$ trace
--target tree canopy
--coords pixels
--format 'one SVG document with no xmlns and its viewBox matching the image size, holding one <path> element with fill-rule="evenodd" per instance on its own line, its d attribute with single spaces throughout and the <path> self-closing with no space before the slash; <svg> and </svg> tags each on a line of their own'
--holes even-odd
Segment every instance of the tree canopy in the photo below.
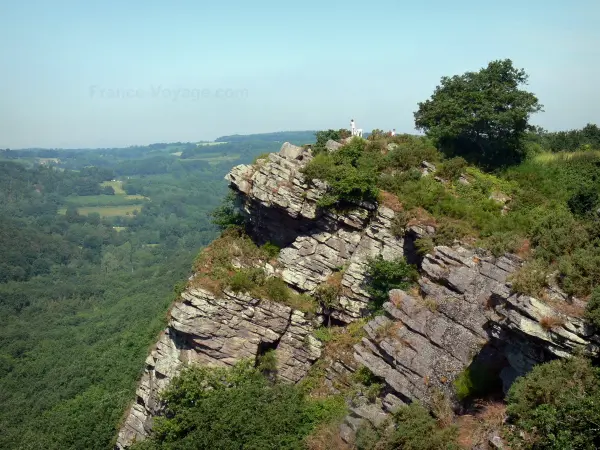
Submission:
<svg viewBox="0 0 600 450">
<path fill-rule="evenodd" d="M 434 139 L 442 151 L 450 156 L 464 156 L 467 160 L 491 167 L 502 166 L 518 162 L 523 157 L 522 140 L 526 131 L 530 128 L 529 119 L 532 114 L 543 109 L 535 95 L 519 88 L 527 83 L 528 77 L 524 70 L 515 68 L 511 59 L 491 61 L 487 67 L 477 72 L 469 72 L 451 77 L 443 77 L 431 98 L 418 104 L 419 108 L 414 114 L 416 127 Z"/>
</svg>

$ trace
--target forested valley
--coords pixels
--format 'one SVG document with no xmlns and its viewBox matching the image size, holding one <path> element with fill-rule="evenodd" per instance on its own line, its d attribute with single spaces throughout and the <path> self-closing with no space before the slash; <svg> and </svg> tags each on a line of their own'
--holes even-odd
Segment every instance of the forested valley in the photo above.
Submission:
<svg viewBox="0 0 600 450">
<path fill-rule="evenodd" d="M 73 150 L 51 149 L 0 150 L 0 405 L 0 449 L 109 449 L 114 440 L 119 421 L 132 397 L 148 350 L 166 321 L 166 312 L 176 293 L 185 285 L 198 250 L 218 236 L 210 215 L 227 190 L 223 176 L 236 164 L 249 163 L 261 153 L 277 151 L 284 140 L 302 145 L 314 139 L 312 131 L 248 136 L 227 136 L 213 143 L 164 143 L 119 149 L 89 149 Z"/>
</svg>

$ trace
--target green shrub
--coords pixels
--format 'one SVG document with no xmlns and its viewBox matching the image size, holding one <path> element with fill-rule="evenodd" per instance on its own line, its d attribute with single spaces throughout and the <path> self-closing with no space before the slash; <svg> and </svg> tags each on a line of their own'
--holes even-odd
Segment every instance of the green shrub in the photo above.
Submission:
<svg viewBox="0 0 600 450">
<path fill-rule="evenodd" d="M 285 303 L 289 300 L 291 296 L 291 292 L 289 288 L 285 282 L 281 279 L 276 277 L 272 277 L 267 279 L 264 283 L 264 291 L 266 292 L 267 298 L 271 300 L 280 302 Z"/>
<path fill-rule="evenodd" d="M 531 260 L 524 264 L 519 270 L 509 277 L 509 279 L 512 283 L 512 289 L 517 292 L 535 297 L 539 297 L 546 283 L 546 279 L 549 269 L 547 264 L 542 260 Z"/>
<path fill-rule="evenodd" d="M 414 168 L 420 168 L 422 161 L 435 162 L 441 160 L 441 155 L 433 145 L 430 140 L 424 137 L 405 135 L 401 135 L 390 139 L 390 142 L 397 144 L 397 147 L 390 151 L 387 155 L 387 162 L 386 166 L 391 168 L 405 171 Z"/>
<path fill-rule="evenodd" d="M 257 370 L 266 375 L 271 375 L 277 371 L 277 357 L 276 350 L 272 349 L 257 357 Z"/>
<path fill-rule="evenodd" d="M 205 450 L 222 449 L 261 449 L 265 448 L 299 450 L 304 449 L 304 440 L 319 424 L 337 419 L 344 414 L 345 408 L 343 401 L 336 397 L 320 401 L 308 400 L 299 388 L 291 384 L 272 384 L 246 361 L 229 369 L 192 366 L 174 379 L 162 396 L 166 406 L 165 416 L 156 418 L 152 434 L 147 440 L 131 447 L 136 450 L 185 449 Z"/>
<path fill-rule="evenodd" d="M 433 239 L 437 245 L 451 246 L 455 239 L 459 240 L 474 232 L 471 229 L 466 223 L 450 220 L 442 220 L 436 228 L 436 232 Z"/>
<path fill-rule="evenodd" d="M 559 264 L 559 269 L 560 273 L 559 282 L 560 286 L 569 294 L 580 296 L 585 296 L 589 294 L 595 286 L 600 285 L 600 239 L 595 240 L 587 243 L 582 247 L 575 249 L 572 253 L 568 253 L 560 257 Z"/>
<path fill-rule="evenodd" d="M 269 258 L 275 258 L 279 255 L 280 249 L 281 248 L 276 245 L 271 243 L 272 242 L 268 242 L 261 246 L 261 248 Z"/>
<path fill-rule="evenodd" d="M 597 187 L 587 186 L 584 187 L 580 187 L 577 192 L 570 197 L 567 204 L 572 213 L 578 216 L 583 216 L 592 213 L 598 203 L 599 196 Z"/>
<path fill-rule="evenodd" d="M 400 407 L 393 415 L 393 420 L 395 427 L 391 428 L 385 423 L 377 429 L 368 423 L 360 427 L 357 432 L 355 445 L 357 450 L 394 450 L 398 449 L 415 450 L 459 450 L 460 448 L 457 443 L 458 431 L 455 426 L 444 427 L 440 426 L 424 407 L 415 402 L 407 406 Z"/>
<path fill-rule="evenodd" d="M 368 279 L 367 290 L 371 297 L 374 309 L 379 309 L 388 299 L 389 292 L 393 289 L 408 289 L 418 279 L 418 273 L 415 267 L 409 264 L 402 257 L 391 261 L 385 260 L 380 256 L 368 261 L 367 274 Z"/>
<path fill-rule="evenodd" d="M 401 211 L 397 211 L 394 216 L 391 222 L 390 231 L 395 237 L 400 238 L 404 236 L 405 230 L 408 223 L 412 217 L 408 211 L 403 210 Z"/>
<path fill-rule="evenodd" d="M 507 411 L 510 421 L 527 434 L 523 437 L 518 431 L 511 437 L 519 447 L 527 449 L 574 450 L 600 448 L 600 371 L 591 365 L 589 360 L 577 357 L 565 360 L 558 360 L 536 366 L 531 372 L 514 383 L 507 396 L 508 406 Z"/>
<path fill-rule="evenodd" d="M 314 295 L 319 304 L 327 308 L 331 308 L 338 305 L 339 287 L 331 284 L 325 283 L 320 284 L 315 291 Z"/>
<path fill-rule="evenodd" d="M 330 188 L 328 194 L 319 200 L 319 206 L 327 207 L 339 202 L 359 202 L 364 200 L 373 201 L 377 199 L 378 191 L 376 186 L 377 182 L 377 168 L 372 159 L 366 152 L 366 144 L 364 140 L 354 139 L 335 152 L 331 153 L 321 153 L 311 160 L 303 170 L 305 177 L 311 181 L 317 179 L 327 181 Z"/>
<path fill-rule="evenodd" d="M 561 208 L 551 210 L 547 210 L 545 215 L 541 217 L 534 225 L 532 231 L 532 243 L 537 249 L 537 256 L 545 259 L 551 261 L 563 255 L 571 252 L 586 242 L 589 238 L 586 231 L 574 218 L 568 210 Z"/>
<path fill-rule="evenodd" d="M 333 335 L 332 328 L 323 326 L 316 329 L 313 332 L 314 337 L 321 341 L 325 343 L 330 341 L 332 340 L 334 336 Z"/>
<path fill-rule="evenodd" d="M 235 292 L 248 292 L 253 289 L 256 285 L 251 278 L 251 274 L 247 271 L 243 270 L 239 270 L 234 273 L 230 280 L 229 285 L 230 289 Z"/>
<path fill-rule="evenodd" d="M 415 244 L 416 249 L 418 255 L 422 257 L 433 252 L 434 248 L 434 242 L 432 238 L 428 237 L 424 237 L 422 238 L 416 239 Z"/>
<path fill-rule="evenodd" d="M 381 378 L 376 376 L 368 367 L 364 366 L 360 366 L 352 375 L 352 380 L 365 386 L 369 386 L 373 384 L 381 382 Z"/>
<path fill-rule="evenodd" d="M 487 248 L 494 256 L 498 257 L 503 255 L 508 252 L 514 252 L 519 248 L 523 241 L 523 238 L 518 233 L 511 231 L 506 232 L 499 232 L 495 233 L 481 241 L 479 243 L 483 248 Z"/>
<path fill-rule="evenodd" d="M 315 133 L 316 142 L 312 147 L 312 151 L 314 155 L 317 155 L 324 152 L 328 152 L 325 146 L 328 140 L 339 141 L 350 136 L 351 132 L 345 129 L 341 129 L 337 130 L 330 129 L 323 131 L 319 131 Z"/>
<path fill-rule="evenodd" d="M 444 179 L 449 180 L 458 180 L 465 170 L 468 164 L 466 160 L 462 157 L 458 156 L 443 162 L 437 169 L 436 175 L 437 175 Z"/>
<path fill-rule="evenodd" d="M 597 329 L 600 330 L 600 287 L 596 287 L 592 292 L 592 294 L 586 306 L 585 319 Z"/>
</svg>

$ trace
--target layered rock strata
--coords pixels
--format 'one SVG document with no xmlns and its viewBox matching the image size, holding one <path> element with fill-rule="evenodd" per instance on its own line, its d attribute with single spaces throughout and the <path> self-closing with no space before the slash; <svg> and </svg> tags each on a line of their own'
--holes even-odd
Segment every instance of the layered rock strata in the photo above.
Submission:
<svg viewBox="0 0 600 450">
<path fill-rule="evenodd" d="M 186 364 L 192 363 L 212 367 L 223 367 L 230 366 L 243 359 L 254 358 L 269 349 L 277 349 L 277 374 L 280 379 L 289 382 L 298 382 L 306 373 L 312 364 L 321 355 L 321 343 L 311 335 L 312 325 L 303 313 L 281 304 L 230 292 L 217 296 L 203 289 L 192 288 L 182 293 L 182 298 L 173 306 L 169 325 L 161 335 L 155 347 L 147 358 L 145 370 L 136 393 L 136 401 L 131 407 L 118 438 L 117 448 L 125 448 L 137 440 L 144 439 L 152 429 L 153 417 L 161 411 L 159 394 Z"/>
<path fill-rule="evenodd" d="M 399 290 L 390 291 L 390 302 L 384 304 L 385 314 L 370 321 L 366 327 L 368 337 L 355 347 L 355 358 L 361 363 L 383 378 L 394 394 L 406 402 L 417 400 L 432 406 L 441 393 L 452 402 L 454 398 L 453 381 L 476 360 L 497 370 L 506 391 L 515 378 L 528 372 L 533 365 L 559 357 L 570 356 L 578 347 L 593 355 L 598 353 L 598 339 L 581 319 L 568 316 L 533 298 L 512 293 L 508 276 L 521 266 L 521 260 L 512 254 L 497 258 L 459 246 L 455 248 L 439 247 L 424 258 L 418 292 L 409 293 Z"/>
</svg>

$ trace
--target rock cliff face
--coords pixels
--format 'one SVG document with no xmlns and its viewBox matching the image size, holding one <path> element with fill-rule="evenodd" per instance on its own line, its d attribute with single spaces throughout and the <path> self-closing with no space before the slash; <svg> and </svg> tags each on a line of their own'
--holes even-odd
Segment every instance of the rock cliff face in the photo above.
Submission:
<svg viewBox="0 0 600 450">
<path fill-rule="evenodd" d="M 242 359 L 253 358 L 271 348 L 277 348 L 278 376 L 287 382 L 297 382 L 304 376 L 312 364 L 321 355 L 321 343 L 310 335 L 312 326 L 303 313 L 281 304 L 230 292 L 218 297 L 203 289 L 192 288 L 182 293 L 182 299 L 173 306 L 169 324 L 146 361 L 146 367 L 136 394 L 136 399 L 119 434 L 118 447 L 123 448 L 147 436 L 152 427 L 152 418 L 162 409 L 157 396 L 179 372 L 185 364 L 194 363 L 209 366 L 229 366 Z"/>
<path fill-rule="evenodd" d="M 364 315 L 369 298 L 363 287 L 366 258 L 380 254 L 389 257 L 402 254 L 404 240 L 395 238 L 388 229 L 394 214 L 390 209 L 369 204 L 359 205 L 344 214 L 318 209 L 317 202 L 326 190 L 325 183 L 309 188 L 300 171 L 311 158 L 311 152 L 285 143 L 279 154 L 273 154 L 251 166 L 236 166 L 227 177 L 232 187 L 237 190 L 250 224 L 253 238 L 257 243 L 274 242 L 282 247 L 276 268 L 267 266 L 271 275 L 280 277 L 294 290 L 311 293 L 332 274 L 345 267 L 340 306 L 329 315 L 343 322 L 349 322 Z M 158 395 L 185 364 L 194 363 L 210 366 L 227 366 L 245 358 L 255 357 L 268 349 L 277 349 L 278 377 L 285 381 L 298 383 L 321 353 L 321 343 L 311 335 L 314 326 L 323 322 L 320 316 L 309 320 L 304 313 L 278 303 L 231 292 L 216 297 L 207 290 L 189 287 L 172 308 L 170 322 L 146 361 L 146 367 L 136 394 L 136 400 L 130 409 L 118 437 L 117 448 L 125 448 L 137 440 L 144 439 L 152 429 L 153 417 L 162 410 Z M 349 371 L 341 362 L 333 361 L 328 371 L 330 378 Z"/>
<path fill-rule="evenodd" d="M 362 421 L 381 422 L 387 412 L 406 402 L 419 400 L 431 406 L 441 394 L 452 402 L 456 400 L 452 382 L 474 361 L 485 363 L 497 373 L 505 390 L 518 375 L 526 373 L 533 365 L 553 358 L 569 356 L 576 347 L 597 354 L 600 342 L 580 319 L 570 317 L 535 299 L 512 293 L 509 277 L 523 263 L 517 256 L 507 255 L 498 258 L 457 244 L 452 247 L 437 247 L 420 261 L 419 289 L 410 292 L 392 291 L 383 315 L 376 317 L 365 326 L 367 336 L 354 349 L 354 361 L 328 361 L 327 381 L 332 387 L 362 364 L 386 381 L 385 395 L 379 406 L 364 404 L 354 405 L 342 429 L 342 436 L 349 441 Z M 431 225 L 415 224 L 408 227 L 403 237 L 396 237 L 391 230 L 395 212 L 385 206 L 363 203 L 343 212 L 320 209 L 317 203 L 328 187 L 322 181 L 308 185 L 301 171 L 312 158 L 311 151 L 285 143 L 278 154 L 271 154 L 255 164 L 236 166 L 227 177 L 247 217 L 252 238 L 258 243 L 273 242 L 281 247 L 277 266 L 267 266 L 270 275 L 281 277 L 293 290 L 312 293 L 331 276 L 343 269 L 339 305 L 327 313 L 341 324 L 349 323 L 366 315 L 369 296 L 365 289 L 367 260 L 380 254 L 385 260 L 403 256 L 414 262 L 414 239 L 436 232 Z M 185 364 L 194 363 L 211 366 L 229 366 L 242 359 L 255 357 L 270 349 L 277 349 L 278 375 L 283 381 L 298 382 L 321 355 L 322 345 L 311 333 L 324 320 L 320 313 L 309 319 L 306 314 L 276 302 L 227 291 L 217 296 L 199 287 L 189 287 L 173 307 L 168 325 L 150 354 L 132 406 L 119 433 L 117 448 L 122 449 L 151 432 L 153 417 L 161 411 L 158 395 Z M 328 151 L 335 151 L 338 146 L 328 143 Z"/>
</svg>

